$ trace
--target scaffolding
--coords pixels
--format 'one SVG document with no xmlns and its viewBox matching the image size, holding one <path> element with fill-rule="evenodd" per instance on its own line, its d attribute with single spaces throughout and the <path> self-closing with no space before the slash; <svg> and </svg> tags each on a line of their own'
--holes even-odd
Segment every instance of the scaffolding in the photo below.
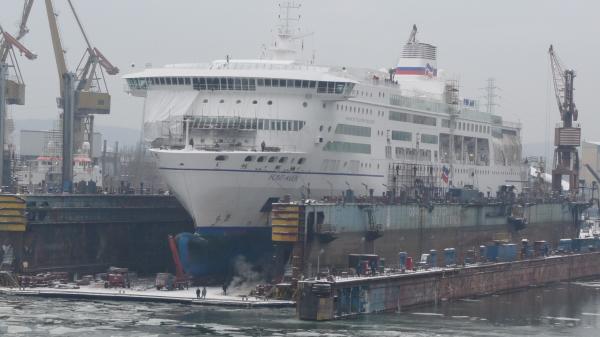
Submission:
<svg viewBox="0 0 600 337">
<path fill-rule="evenodd" d="M 424 202 L 435 200 L 443 200 L 448 190 L 441 176 L 434 166 L 429 164 L 405 163 L 391 163 L 388 169 L 388 192 L 393 201 L 398 201 L 402 203 L 411 201 Z"/>
</svg>

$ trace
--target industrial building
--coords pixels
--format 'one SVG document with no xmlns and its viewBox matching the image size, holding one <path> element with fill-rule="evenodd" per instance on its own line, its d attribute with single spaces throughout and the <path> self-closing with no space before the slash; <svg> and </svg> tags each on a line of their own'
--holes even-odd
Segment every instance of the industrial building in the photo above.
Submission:
<svg viewBox="0 0 600 337">
<path fill-rule="evenodd" d="M 61 144 L 62 138 L 62 132 L 59 130 L 21 130 L 19 136 L 20 148 L 19 153 L 22 160 L 31 160 L 43 155 L 56 154 L 61 154 L 62 152 Z M 91 157 L 94 159 L 100 158 L 102 154 L 102 133 L 95 132 L 94 134 L 91 151 Z"/>
<path fill-rule="evenodd" d="M 585 181 L 585 185 L 589 187 L 595 179 L 588 169 L 586 165 L 588 165 L 597 172 L 600 172 L 600 142 L 588 141 L 582 141 L 581 168 L 581 179 Z"/>
</svg>

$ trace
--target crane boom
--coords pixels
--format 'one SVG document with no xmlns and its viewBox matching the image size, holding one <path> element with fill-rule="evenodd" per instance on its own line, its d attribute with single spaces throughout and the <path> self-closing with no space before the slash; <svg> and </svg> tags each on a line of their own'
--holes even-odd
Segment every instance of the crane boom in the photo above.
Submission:
<svg viewBox="0 0 600 337">
<path fill-rule="evenodd" d="M 93 49 L 95 53 L 98 58 L 100 65 L 106 70 L 109 75 L 115 75 L 119 73 L 119 68 L 113 65 L 98 49 L 94 47 Z"/>
<path fill-rule="evenodd" d="M 21 21 L 19 25 L 19 31 L 15 38 L 18 40 L 22 39 L 29 31 L 27 27 L 27 23 L 34 1 L 35 0 L 25 0 L 22 14 Z"/>
<path fill-rule="evenodd" d="M 4 63 L 8 57 L 9 52 L 12 44 L 14 47 L 14 43 L 10 43 L 15 40 L 17 41 L 24 37 L 29 31 L 26 25 L 28 20 L 31 9 L 34 1 L 32 0 L 27 0 L 24 2 L 24 6 L 20 24 L 19 25 L 19 31 L 15 37 L 11 37 L 11 41 L 7 41 L 6 36 L 0 44 L 0 62 Z"/>
<path fill-rule="evenodd" d="M 548 53 L 549 53 L 556 101 L 561 116 L 561 120 L 564 122 L 565 126 L 570 126 L 572 121 L 576 121 L 578 117 L 578 113 L 573 100 L 573 80 L 575 76 L 575 72 L 569 69 L 565 70 L 556 53 L 554 50 L 553 45 L 550 45 Z"/>
<path fill-rule="evenodd" d="M 6 43 L 18 49 L 24 56 L 30 60 L 33 60 L 37 58 L 37 55 L 32 52 L 23 45 L 14 37 L 8 33 L 6 32 L 2 32 L 2 34 Z"/>
<path fill-rule="evenodd" d="M 553 49 L 553 45 L 550 45 L 548 53 L 549 53 L 551 69 L 552 70 L 554 90 L 555 92 L 555 97 L 557 101 L 557 105 L 562 119 L 564 113 L 562 107 L 562 103 L 565 89 L 563 75 L 564 71 L 563 71 L 561 63 Z"/>
<path fill-rule="evenodd" d="M 52 0 L 45 0 L 46 9 L 49 23 L 51 36 L 55 58 L 57 64 L 57 68 L 58 72 L 61 96 L 62 97 L 64 93 L 64 89 L 63 76 L 68 72 L 65 59 L 64 52 L 61 41 L 60 37 L 57 23 L 56 16 L 53 5 Z"/>
</svg>

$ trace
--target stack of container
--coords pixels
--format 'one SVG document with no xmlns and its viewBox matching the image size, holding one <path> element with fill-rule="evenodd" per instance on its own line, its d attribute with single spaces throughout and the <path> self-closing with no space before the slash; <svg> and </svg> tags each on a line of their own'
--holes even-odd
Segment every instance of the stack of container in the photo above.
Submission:
<svg viewBox="0 0 600 337">
<path fill-rule="evenodd" d="M 444 249 L 444 261 L 445 261 L 444 265 L 447 267 L 455 266 L 456 264 L 456 255 L 455 248 L 448 248 Z"/>
<path fill-rule="evenodd" d="M 560 239 L 558 247 L 558 252 L 565 253 L 569 253 L 573 251 L 573 243 L 572 245 L 573 240 L 571 239 Z"/>
<path fill-rule="evenodd" d="M 511 244 L 504 244 L 495 246 L 498 248 L 498 261 L 503 262 L 511 262 L 516 260 L 517 256 L 517 245 L 515 244 L 509 243 Z"/>
<path fill-rule="evenodd" d="M 408 255 L 407 252 L 399 252 L 399 269 L 404 273 L 407 268 L 406 269 L 407 259 Z"/>
</svg>

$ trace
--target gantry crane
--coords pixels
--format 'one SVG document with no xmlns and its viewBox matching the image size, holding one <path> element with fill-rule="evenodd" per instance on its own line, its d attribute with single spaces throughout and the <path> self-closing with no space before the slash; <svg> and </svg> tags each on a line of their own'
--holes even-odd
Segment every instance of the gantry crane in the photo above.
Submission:
<svg viewBox="0 0 600 337">
<path fill-rule="evenodd" d="M 63 140 L 62 165 L 62 184 L 64 192 L 71 192 L 73 180 L 73 152 L 77 149 L 81 149 L 84 142 L 88 141 L 90 150 L 90 159 L 93 146 L 93 128 L 94 114 L 110 114 L 110 97 L 104 77 L 104 70 L 110 75 L 116 75 L 120 70 L 111 64 L 99 50 L 91 45 L 71 0 L 67 1 L 86 44 L 86 49 L 75 72 L 70 72 L 67 67 L 64 51 L 59 33 L 55 12 L 52 0 L 45 0 L 46 7 L 53 47 L 58 71 L 60 86 L 59 108 L 63 110 L 62 118 Z"/>
<path fill-rule="evenodd" d="M 554 50 L 552 45 L 550 45 L 549 52 L 551 68 L 552 68 L 554 86 L 556 99 L 562 122 L 555 130 L 555 140 L 554 167 L 552 171 L 552 190 L 558 192 L 562 190 L 561 182 L 563 176 L 569 175 L 569 188 L 571 195 L 577 194 L 578 190 L 579 164 L 578 149 L 581 139 L 581 130 L 579 126 L 572 123 L 578 119 L 578 112 L 575 105 L 573 93 L 574 89 L 573 83 L 576 75 L 574 70 L 564 68 Z"/>
<path fill-rule="evenodd" d="M 29 31 L 27 27 L 27 23 L 34 0 L 25 0 L 21 18 L 19 26 L 19 31 L 15 37 L 7 32 L 0 26 L 0 186 L 10 185 L 10 174 L 6 176 L 5 166 L 8 161 L 6 159 L 10 154 L 6 155 L 5 148 L 7 125 L 6 121 L 7 111 L 7 105 L 25 105 L 25 86 L 15 50 L 16 49 L 23 55 L 30 60 L 34 60 L 37 56 L 19 42 Z"/>
</svg>

